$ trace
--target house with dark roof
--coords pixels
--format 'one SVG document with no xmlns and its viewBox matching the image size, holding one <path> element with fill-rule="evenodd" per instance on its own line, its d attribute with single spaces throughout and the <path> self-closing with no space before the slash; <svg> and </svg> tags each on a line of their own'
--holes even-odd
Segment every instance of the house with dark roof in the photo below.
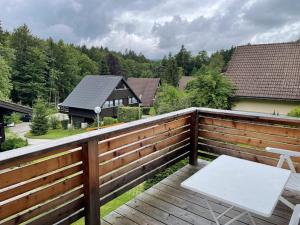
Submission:
<svg viewBox="0 0 300 225">
<path fill-rule="evenodd" d="M 4 125 L 5 127 L 4 119 L 4 115 L 9 115 L 14 112 L 17 112 L 25 114 L 32 114 L 32 108 L 14 103 L 1 100 L 0 101 L 0 144 L 5 141 L 5 134 Z M 1 149 L 1 145 L 0 147 Z"/>
<path fill-rule="evenodd" d="M 298 105 L 300 105 L 300 43 L 293 42 L 289 43 L 265 44 L 238 46 L 236 49 L 229 64 L 227 71 L 225 73 L 236 87 L 235 107 L 232 109 L 246 111 L 272 113 L 281 114 L 285 115 L 292 109 Z"/>
<path fill-rule="evenodd" d="M 124 105 L 127 106 L 133 106 L 137 105 L 141 102 L 137 95 L 133 91 L 127 83 L 122 76 L 102 75 L 89 75 L 84 77 L 81 81 L 63 102 L 59 106 L 60 112 L 68 114 L 71 122 L 93 122 L 96 116 L 94 110 L 97 106 L 101 107 L 101 117 L 117 117 L 117 108 Z"/>
<path fill-rule="evenodd" d="M 156 94 L 159 87 L 161 83 L 160 80 L 160 78 L 128 78 L 127 82 L 128 84 L 132 89 L 135 93 L 140 99 L 141 100 L 144 107 L 149 107 L 153 106 L 155 99 Z"/>
</svg>

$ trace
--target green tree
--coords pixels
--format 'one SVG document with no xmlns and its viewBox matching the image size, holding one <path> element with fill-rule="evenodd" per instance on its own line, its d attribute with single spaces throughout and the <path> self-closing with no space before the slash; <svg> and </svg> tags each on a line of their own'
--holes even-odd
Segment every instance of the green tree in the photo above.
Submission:
<svg viewBox="0 0 300 225">
<path fill-rule="evenodd" d="M 11 69 L 4 59 L 0 56 L 0 100 L 5 100 L 9 99 L 11 90 L 12 90 L 12 85 L 10 80 L 11 76 Z"/>
<path fill-rule="evenodd" d="M 224 64 L 224 60 L 223 55 L 219 52 L 217 52 L 213 54 L 212 55 L 209 61 L 208 68 L 210 70 L 216 71 L 217 72 L 221 72 L 223 68 Z"/>
<path fill-rule="evenodd" d="M 195 71 L 199 70 L 200 69 L 204 66 L 207 66 L 209 61 L 209 59 L 208 55 L 206 51 L 201 51 L 194 57 L 193 58 L 193 64 Z"/>
<path fill-rule="evenodd" d="M 190 107 L 190 101 L 188 96 L 182 91 L 175 87 L 170 85 L 165 84 L 160 87 L 160 88 L 157 94 L 156 99 L 154 105 L 155 110 L 157 114 L 161 114 L 178 110 Z"/>
<path fill-rule="evenodd" d="M 99 64 L 99 73 L 102 75 L 106 75 L 110 74 L 109 69 L 109 68 L 105 59 L 100 59 Z"/>
<path fill-rule="evenodd" d="M 31 125 L 31 133 L 36 136 L 46 134 L 49 128 L 49 126 L 47 116 L 48 116 L 47 112 L 47 108 L 45 102 L 39 99 L 36 103 L 33 108 L 33 117 Z"/>
<path fill-rule="evenodd" d="M 185 76 L 189 76 L 191 74 L 193 67 L 192 69 L 191 58 L 191 53 L 185 49 L 184 45 L 182 45 L 180 50 L 175 56 L 176 61 L 177 65 L 177 66 L 182 68 Z"/>
<path fill-rule="evenodd" d="M 162 82 L 172 85 L 176 87 L 178 86 L 180 78 L 179 69 L 177 66 L 176 60 L 170 53 L 168 57 L 163 59 L 161 64 L 162 68 L 162 74 L 161 79 L 162 77 Z"/>
<path fill-rule="evenodd" d="M 230 49 L 222 49 L 221 48 L 220 53 L 223 57 L 224 61 L 224 67 L 226 67 L 231 59 L 232 56 L 235 50 L 235 47 L 232 46 Z"/>
<path fill-rule="evenodd" d="M 208 70 L 205 74 L 199 74 L 195 80 L 190 81 L 187 85 L 186 90 L 190 98 L 192 106 L 197 107 L 205 107 L 223 109 L 230 109 L 233 105 L 232 99 L 234 95 L 235 91 L 234 87 L 227 78 L 223 75 L 215 71 Z"/>
</svg>

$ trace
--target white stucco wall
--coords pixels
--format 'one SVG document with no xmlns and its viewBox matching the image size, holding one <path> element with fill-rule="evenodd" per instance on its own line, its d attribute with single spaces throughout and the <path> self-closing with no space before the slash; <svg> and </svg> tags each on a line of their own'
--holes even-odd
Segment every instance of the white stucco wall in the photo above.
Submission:
<svg viewBox="0 0 300 225">
<path fill-rule="evenodd" d="M 241 99 L 234 101 L 235 105 L 233 108 L 233 110 L 247 111 L 252 112 L 273 113 L 274 111 L 282 115 L 286 115 L 289 112 L 295 107 L 300 105 L 300 100 L 299 102 L 274 100 L 270 100 L 250 99 Z"/>
</svg>

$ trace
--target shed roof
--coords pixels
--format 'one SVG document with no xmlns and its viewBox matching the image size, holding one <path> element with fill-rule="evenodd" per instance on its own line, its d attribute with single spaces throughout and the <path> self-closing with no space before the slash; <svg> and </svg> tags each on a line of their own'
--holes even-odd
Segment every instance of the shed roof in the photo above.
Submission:
<svg viewBox="0 0 300 225">
<path fill-rule="evenodd" d="M 295 100 L 300 100 L 300 43 L 292 42 L 290 43 L 265 44 L 240 46 L 236 48 L 227 70 L 225 74 L 230 78 L 237 89 L 237 97 L 261 98 Z"/>
<path fill-rule="evenodd" d="M 192 76 L 182 76 L 179 82 L 179 89 L 184 90 L 186 87 L 188 82 L 196 78 Z"/>
<path fill-rule="evenodd" d="M 127 82 L 134 92 L 135 92 L 137 96 L 141 96 L 141 100 L 144 106 L 148 107 L 153 105 L 156 93 L 160 83 L 160 78 L 128 78 Z"/>
<path fill-rule="evenodd" d="M 32 114 L 32 108 L 18 104 L 14 103 L 1 100 L 0 101 L 0 109 L 4 109 L 4 111 L 15 112 L 23 113 L 28 114 Z"/>
<path fill-rule="evenodd" d="M 118 84 L 122 81 L 128 86 L 122 77 L 123 76 L 103 75 L 86 75 L 80 82 L 64 101 L 61 106 L 84 109 L 93 110 L 97 106 L 102 106 L 115 88 L 116 88 Z"/>
</svg>

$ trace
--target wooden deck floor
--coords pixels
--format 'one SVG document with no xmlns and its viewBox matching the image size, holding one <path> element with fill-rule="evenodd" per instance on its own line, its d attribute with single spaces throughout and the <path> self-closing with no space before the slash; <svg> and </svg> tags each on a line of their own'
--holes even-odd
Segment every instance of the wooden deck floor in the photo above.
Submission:
<svg viewBox="0 0 300 225">
<path fill-rule="evenodd" d="M 181 169 L 146 191 L 137 196 L 136 198 L 123 205 L 108 215 L 103 219 L 102 224 L 107 225 L 111 224 L 120 225 L 134 225 L 138 224 L 143 225 L 161 225 L 165 224 L 174 225 L 187 225 L 194 224 L 203 225 L 214 224 L 212 217 L 207 208 L 202 195 L 193 192 L 180 187 L 181 182 L 203 167 L 204 165 L 203 160 L 199 165 L 199 167 L 193 167 L 189 165 Z M 265 218 L 257 215 L 253 215 L 257 225 L 288 225 L 292 211 L 279 202 L 271 218 Z M 226 204 L 221 203 L 214 200 L 210 200 L 214 211 L 218 214 L 222 213 L 227 208 Z M 237 209 L 231 211 L 220 221 L 224 224 L 239 213 Z M 244 217 L 232 224 L 236 225 L 243 225 L 250 224 L 248 217 Z"/>
</svg>

